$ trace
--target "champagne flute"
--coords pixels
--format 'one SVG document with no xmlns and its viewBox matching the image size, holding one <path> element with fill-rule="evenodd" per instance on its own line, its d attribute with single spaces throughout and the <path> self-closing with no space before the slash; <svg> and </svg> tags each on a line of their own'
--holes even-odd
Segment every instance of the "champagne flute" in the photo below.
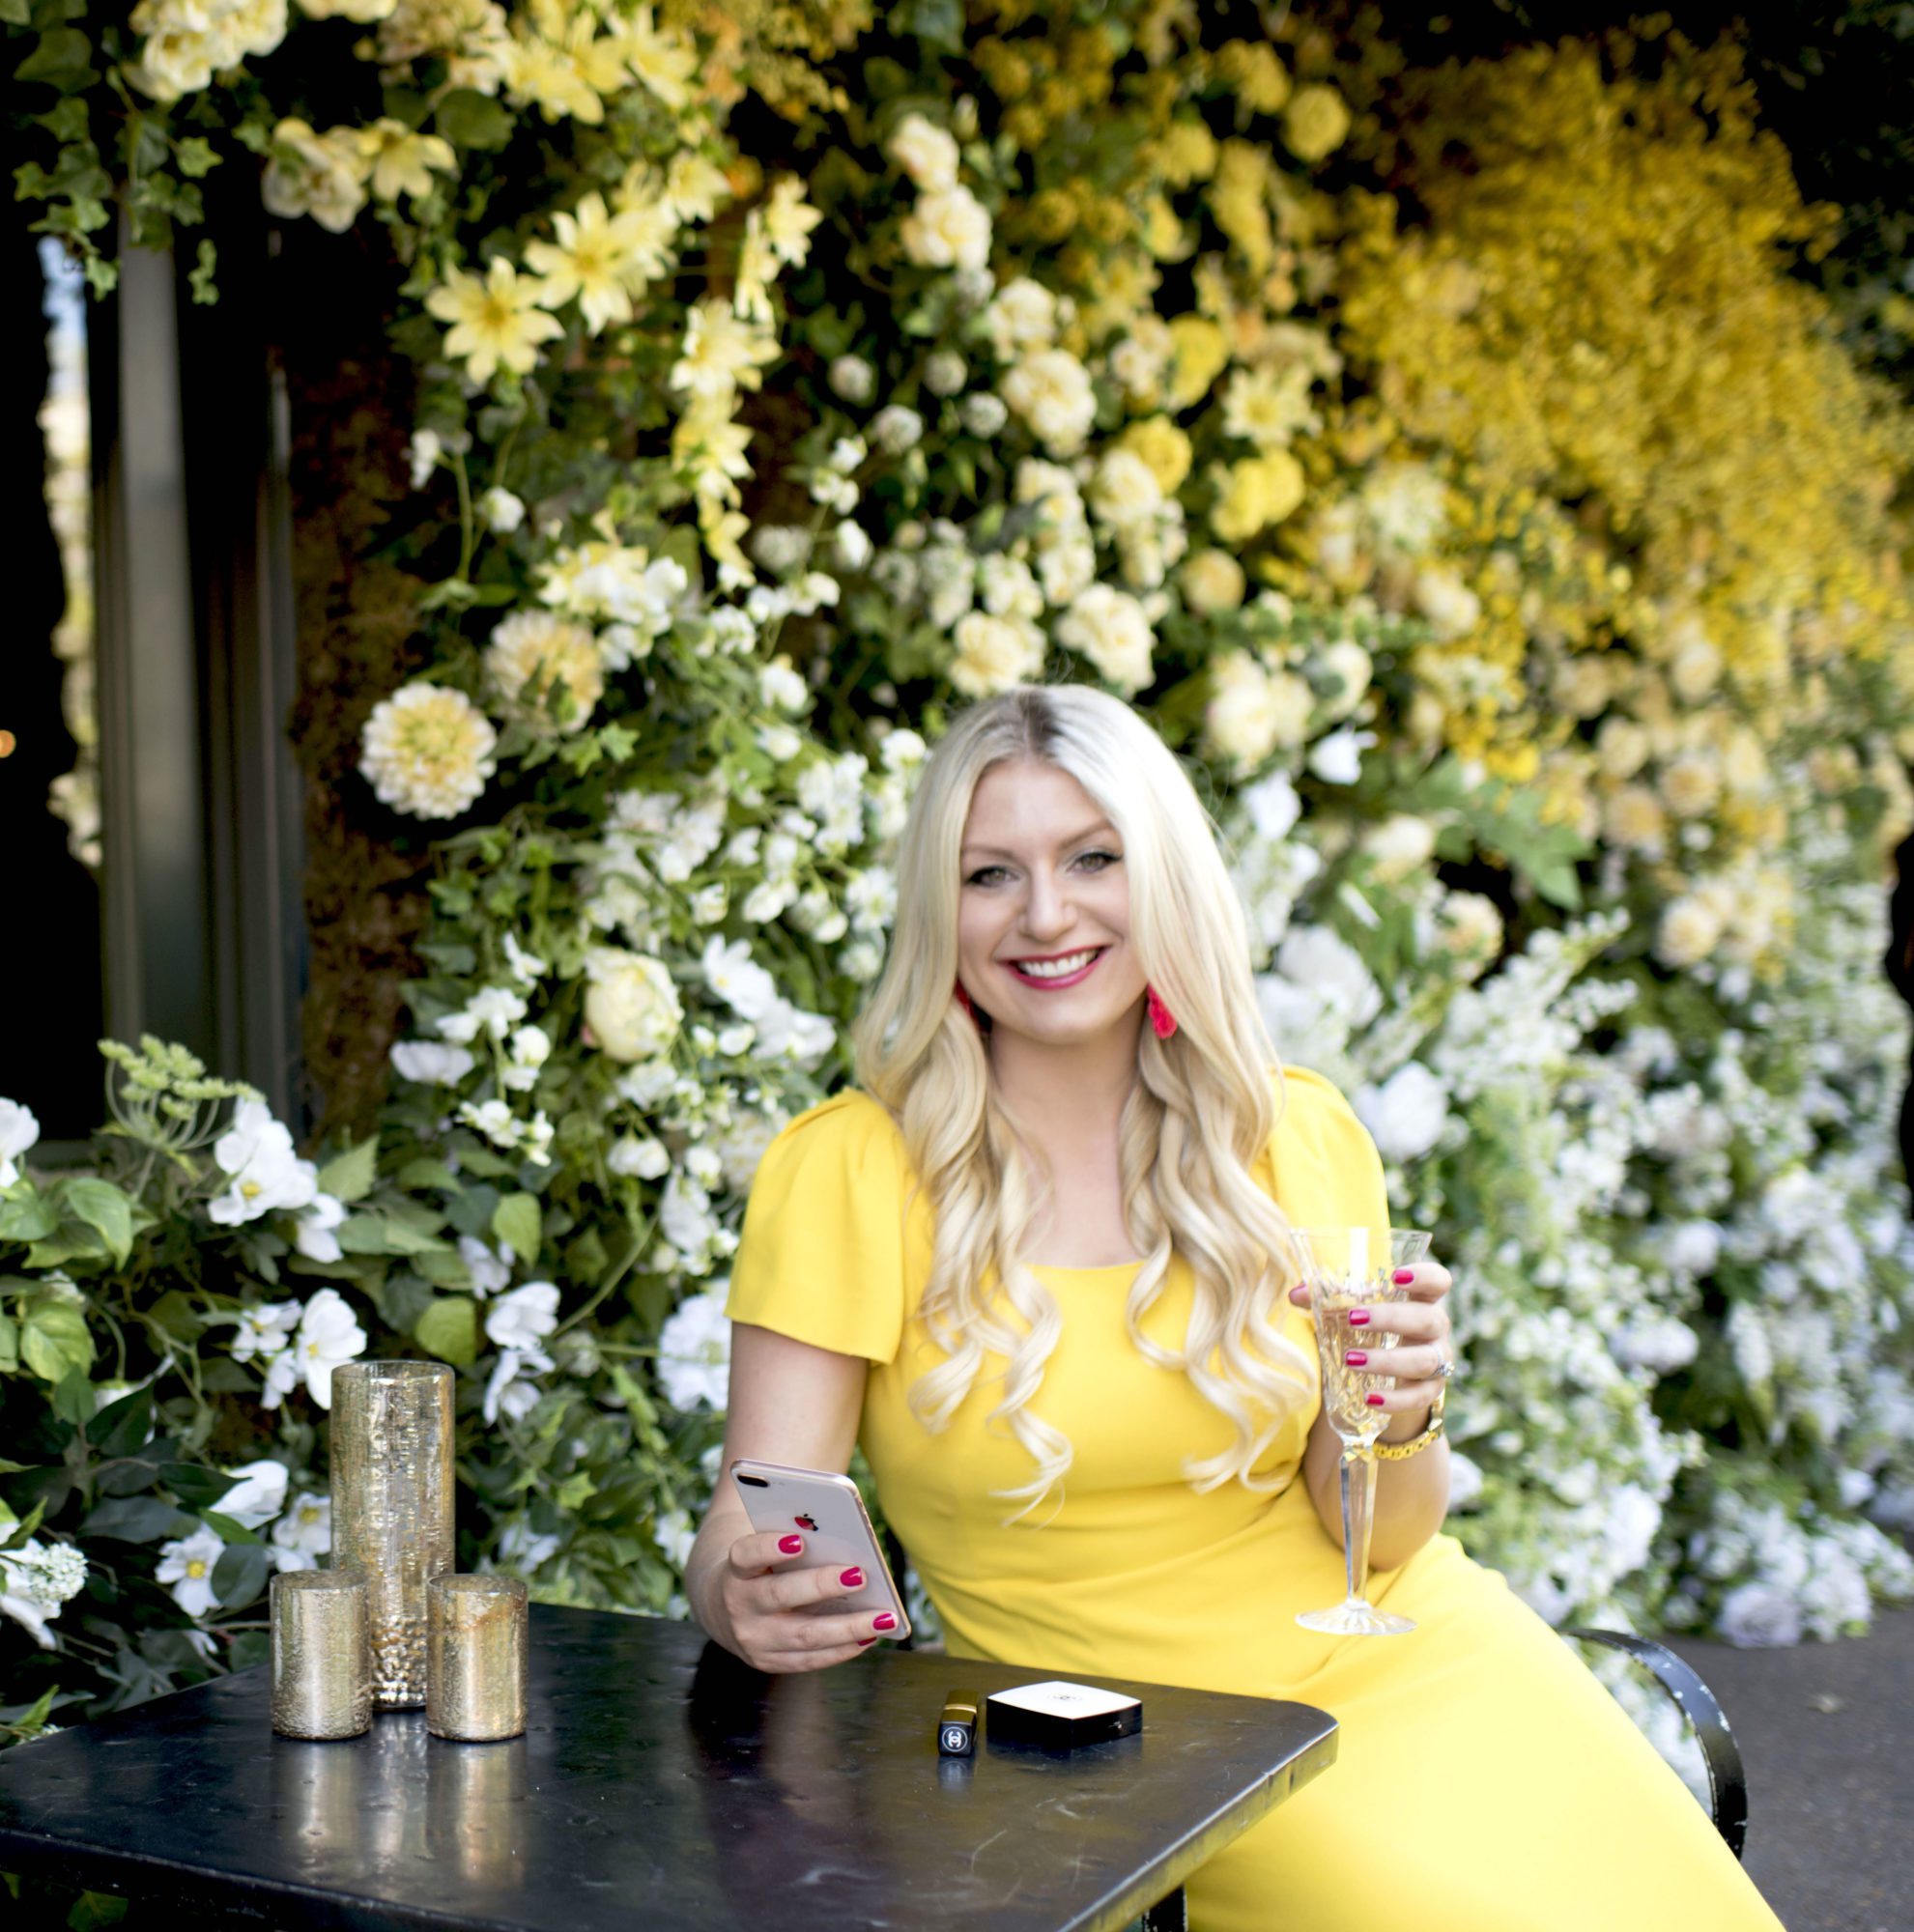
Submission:
<svg viewBox="0 0 1914 1932">
<path fill-rule="evenodd" d="M 1366 1403 L 1368 1394 L 1392 1389 L 1395 1378 L 1373 1367 L 1352 1370 L 1345 1359 L 1352 1348 L 1367 1352 L 1372 1364 L 1399 1341 L 1394 1331 L 1350 1324 L 1353 1309 L 1407 1299 L 1407 1290 L 1394 1284 L 1393 1273 L 1425 1258 L 1431 1237 L 1427 1232 L 1352 1226 L 1294 1231 L 1300 1245 L 1320 1359 L 1324 1411 L 1342 1444 L 1339 1472 L 1347 1589 L 1345 1602 L 1330 1608 L 1298 1613 L 1300 1626 L 1333 1634 L 1393 1634 L 1413 1631 L 1414 1620 L 1369 1605 L 1366 1593 L 1377 1461 L 1373 1447 L 1389 1420 L 1386 1412 Z"/>
</svg>

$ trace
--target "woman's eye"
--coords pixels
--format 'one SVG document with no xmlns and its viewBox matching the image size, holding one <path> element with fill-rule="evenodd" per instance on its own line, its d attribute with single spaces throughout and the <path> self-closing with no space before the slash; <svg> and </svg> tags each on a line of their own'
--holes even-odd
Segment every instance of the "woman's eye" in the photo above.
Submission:
<svg viewBox="0 0 1914 1932">
<path fill-rule="evenodd" d="M 994 882 L 994 877 L 1004 875 L 1004 868 L 997 866 L 990 866 L 980 868 L 969 876 L 966 883 L 973 885 L 986 885 Z"/>
<path fill-rule="evenodd" d="M 1088 866 L 1093 871 L 1100 871 L 1109 866 L 1119 862 L 1118 855 L 1099 850 L 1080 855 L 1078 862 L 1079 866 Z"/>
</svg>

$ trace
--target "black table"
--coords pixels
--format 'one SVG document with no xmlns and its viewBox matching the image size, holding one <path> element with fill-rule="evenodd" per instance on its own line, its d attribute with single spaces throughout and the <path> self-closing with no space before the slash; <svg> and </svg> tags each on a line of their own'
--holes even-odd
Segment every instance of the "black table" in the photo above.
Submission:
<svg viewBox="0 0 1914 1932">
<path fill-rule="evenodd" d="M 981 1735 L 974 1759 L 939 1760 L 934 1722 L 950 1689 L 984 1692 L 1055 1673 L 881 1650 L 828 1672 L 765 1680 L 680 1623 L 533 1605 L 530 1730 L 506 1744 L 459 1745 L 430 1737 L 421 1712 L 382 1714 L 359 1739 L 308 1744 L 271 1733 L 266 1668 L 243 1671 L 0 1753 L 0 1868 L 151 1898 L 221 1921 L 281 1928 L 485 1927 L 552 1932 L 673 1928 L 673 1932 L 859 1932 L 859 1928 L 1110 1932 L 1163 1898 L 1211 1855 L 1334 1760 L 1335 1721 L 1308 1706 L 1148 1686 L 1117 1685 L 1145 1698 L 1143 1732 L 1066 1755 L 1007 1748 Z"/>
</svg>

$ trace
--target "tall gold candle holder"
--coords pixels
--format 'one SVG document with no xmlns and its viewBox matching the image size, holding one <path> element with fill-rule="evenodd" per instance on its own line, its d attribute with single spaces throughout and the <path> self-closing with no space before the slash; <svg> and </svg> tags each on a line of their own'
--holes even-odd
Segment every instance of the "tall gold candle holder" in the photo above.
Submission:
<svg viewBox="0 0 1914 1932">
<path fill-rule="evenodd" d="M 416 1708 L 427 1695 L 427 1589 L 433 1578 L 451 1572 L 454 1561 L 453 1369 L 447 1364 L 415 1359 L 347 1362 L 334 1370 L 331 1381 L 331 1486 L 334 1563 L 362 1569 L 368 1581 L 373 1699 L 378 1709 Z"/>
<path fill-rule="evenodd" d="M 528 1648 L 528 1594 L 522 1579 L 489 1575 L 447 1575 L 435 1579 L 429 1588 L 429 1650 L 427 1728 L 437 1736 L 463 1741 L 494 1741 L 517 1736 L 526 1729 Z"/>
<path fill-rule="evenodd" d="M 269 1589 L 271 1728 L 284 1736 L 307 1739 L 336 1739 L 357 1736 L 369 1728 L 372 1713 L 368 1579 L 357 1570 L 281 1572 L 273 1577 Z"/>
</svg>

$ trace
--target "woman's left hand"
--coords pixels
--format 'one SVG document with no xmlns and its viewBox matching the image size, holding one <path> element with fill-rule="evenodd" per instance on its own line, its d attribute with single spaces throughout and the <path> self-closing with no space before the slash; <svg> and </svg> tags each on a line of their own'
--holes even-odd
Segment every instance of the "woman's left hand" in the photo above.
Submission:
<svg viewBox="0 0 1914 1932">
<path fill-rule="evenodd" d="M 1443 1302 L 1452 1285 L 1451 1273 L 1438 1262 L 1425 1261 L 1396 1271 L 1395 1283 L 1407 1292 L 1402 1301 L 1380 1300 L 1352 1314 L 1353 1324 L 1379 1333 L 1393 1332 L 1401 1339 L 1375 1351 L 1372 1362 L 1350 1365 L 1394 1378 L 1394 1388 L 1382 1393 L 1381 1407 L 1391 1416 L 1390 1435 L 1400 1434 L 1393 1419 L 1402 1414 L 1416 1418 L 1416 1434 L 1442 1386 L 1441 1364 L 1455 1357 L 1449 1314 Z M 1289 1290 L 1290 1300 L 1298 1307 L 1308 1309 L 1311 1295 L 1305 1283 Z"/>
</svg>

